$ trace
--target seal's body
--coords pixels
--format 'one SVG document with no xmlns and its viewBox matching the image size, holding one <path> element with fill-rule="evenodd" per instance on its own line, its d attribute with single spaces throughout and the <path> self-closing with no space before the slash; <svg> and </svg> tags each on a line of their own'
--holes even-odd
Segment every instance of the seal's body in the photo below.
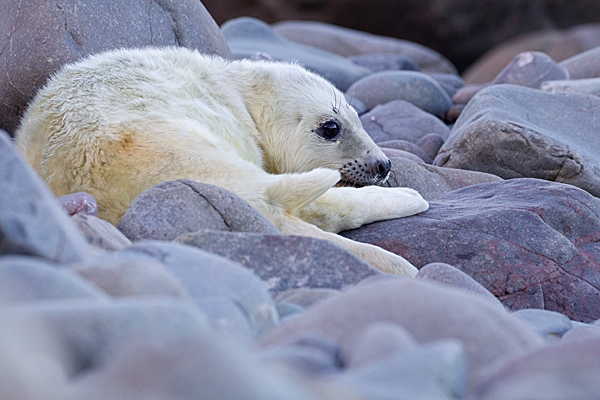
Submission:
<svg viewBox="0 0 600 400">
<path fill-rule="evenodd" d="M 413 275 L 417 270 L 403 259 L 374 246 L 354 242 L 331 233 L 353 228 L 373 221 L 407 216 L 427 209 L 427 203 L 412 189 L 371 187 L 332 187 L 340 180 L 359 186 L 374 184 L 387 178 L 391 163 L 364 131 L 357 114 L 331 84 L 297 65 L 243 60 L 230 61 L 181 48 L 157 49 L 119 50 L 92 56 L 76 64 L 63 67 L 38 94 L 27 110 L 17 135 L 18 147 L 57 196 L 80 191 L 90 192 L 99 204 L 99 216 L 117 225 L 133 199 L 143 191 L 163 181 L 185 178 L 221 186 L 239 195 L 267 217 L 284 233 L 326 238 L 340 244 L 384 271 Z"/>
</svg>

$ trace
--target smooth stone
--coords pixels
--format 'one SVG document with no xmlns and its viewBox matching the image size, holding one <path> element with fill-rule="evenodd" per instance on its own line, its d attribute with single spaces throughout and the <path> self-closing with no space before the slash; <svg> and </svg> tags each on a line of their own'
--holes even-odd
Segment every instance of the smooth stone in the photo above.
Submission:
<svg viewBox="0 0 600 400">
<path fill-rule="evenodd" d="M 420 163 L 424 163 L 423 159 L 422 159 L 416 155 L 407 151 L 396 149 L 391 148 L 381 147 L 381 149 L 386 156 L 391 159 L 392 158 L 407 158 L 412 161 L 415 162 Z"/>
<path fill-rule="evenodd" d="M 295 303 L 291 303 L 279 302 L 276 306 L 280 322 L 284 319 L 294 315 L 305 311 L 305 308 Z"/>
<path fill-rule="evenodd" d="M 440 167 L 410 160 L 403 157 L 401 158 L 392 158 L 392 168 L 389 179 L 379 186 L 392 187 L 409 187 L 418 191 L 424 199 L 430 201 L 451 191 L 461 188 L 481 183 L 501 181 L 502 179 L 494 175 L 480 172 Z"/>
<path fill-rule="evenodd" d="M 55 197 L 20 154 L 8 135 L 0 130 L 0 255 L 13 254 L 19 254 L 37 256 L 59 263 L 66 263 L 80 261 L 90 256 L 91 249 L 74 225 L 70 222 L 68 217 L 58 204 Z"/>
<path fill-rule="evenodd" d="M 564 315 L 556 312 L 538 309 L 524 309 L 513 312 L 513 316 L 518 318 L 530 327 L 534 331 L 538 333 L 543 339 L 556 339 L 562 337 L 567 332 L 572 329 L 572 323 L 570 319 Z"/>
<path fill-rule="evenodd" d="M 455 95 L 457 91 L 465 85 L 464 80 L 459 76 L 455 74 L 445 73 L 430 73 L 429 76 L 433 78 L 446 92 L 451 99 Z"/>
<path fill-rule="evenodd" d="M 98 212 L 98 206 L 96 201 L 93 196 L 85 192 L 78 192 L 58 197 L 57 200 L 62 208 L 69 216 L 84 215 L 97 216 Z"/>
<path fill-rule="evenodd" d="M 435 80 L 425 73 L 413 71 L 384 71 L 371 74 L 354 82 L 346 91 L 364 102 L 368 109 L 372 109 L 376 106 L 385 104 L 395 100 L 405 100 L 421 109 L 438 117 L 445 115 L 452 105 L 452 101 L 446 92 Z"/>
<path fill-rule="evenodd" d="M 378 105 L 368 112 L 361 116 L 361 121 L 365 129 L 376 143 L 394 140 L 405 140 L 414 143 L 416 143 L 425 136 L 431 133 L 435 133 L 445 139 L 450 135 L 450 129 L 438 118 L 424 111 L 407 101 L 403 100 L 394 100 L 382 105 Z"/>
<path fill-rule="evenodd" d="M 549 93 L 574 93 L 587 94 L 596 96 L 600 96 L 600 78 L 591 78 L 587 79 L 561 80 L 552 80 L 543 82 L 540 88 L 543 91 Z"/>
<path fill-rule="evenodd" d="M 457 90 L 457 92 L 452 96 L 452 100 L 455 104 L 460 105 L 466 105 L 478 92 L 491 85 L 488 83 L 484 84 L 467 84 L 463 87 Z"/>
<path fill-rule="evenodd" d="M 488 300 L 499 307 L 504 310 L 504 307 L 500 301 L 488 290 L 468 275 L 451 265 L 445 263 L 438 262 L 425 265 L 419 271 L 416 277 L 418 279 L 424 279 L 430 281 L 435 282 L 466 291 L 480 296 Z"/>
<path fill-rule="evenodd" d="M 375 363 L 387 357 L 391 354 L 411 349 L 416 347 L 417 343 L 411 335 L 401 326 L 397 324 L 383 321 L 374 323 L 365 329 L 361 336 L 357 340 L 346 360 L 345 364 L 348 369 L 358 368 Z"/>
<path fill-rule="evenodd" d="M 383 148 L 393 149 L 408 152 L 416 156 L 426 164 L 432 164 L 433 160 L 422 148 L 414 143 L 403 140 L 389 140 L 391 141 L 378 142 L 377 145 Z"/>
<path fill-rule="evenodd" d="M 111 251 L 119 250 L 132 244 L 132 242 L 120 231 L 113 225 L 106 221 L 91 215 L 83 214 L 77 214 L 71 217 L 71 220 L 75 225 L 87 241 L 87 242 L 93 246 L 104 250 Z"/>
<path fill-rule="evenodd" d="M 389 54 L 365 54 L 353 56 L 349 56 L 348 59 L 354 63 L 369 69 L 375 72 L 379 72 L 389 70 L 403 70 L 420 71 L 420 66 L 413 60 L 405 56 L 387 53 Z"/>
<path fill-rule="evenodd" d="M 573 186 L 536 179 L 512 179 L 475 185 L 449 192 L 431 201 L 429 210 L 418 215 L 399 219 L 373 223 L 341 234 L 351 239 L 380 246 L 405 258 L 418 268 L 433 262 L 444 262 L 462 270 L 494 294 L 508 309 L 541 308 L 561 313 L 573 320 L 587 322 L 600 318 L 600 267 L 596 255 L 600 250 L 600 201 L 586 192 Z"/>
<path fill-rule="evenodd" d="M 217 231 L 235 231 L 261 233 L 278 234 L 277 228 L 260 213 L 253 208 L 236 194 L 217 186 L 184 179 L 164 182 L 150 188 L 138 195 L 132 203 L 119 224 L 119 230 L 132 241 L 146 240 L 162 240 L 169 241 L 173 240 L 181 234 L 206 229 Z"/>
<path fill-rule="evenodd" d="M 340 343 L 343 359 L 348 356 L 365 330 L 375 323 L 385 321 L 398 324 L 411 334 L 419 344 L 441 339 L 456 339 L 463 343 L 471 372 L 479 371 L 485 365 L 535 349 L 542 344 L 542 339 L 504 311 L 477 295 L 422 280 L 394 277 L 374 279 L 371 283 L 357 286 L 316 306 L 276 327 L 259 339 L 259 344 L 265 349 L 285 342 L 300 332 L 316 331 Z"/>
<path fill-rule="evenodd" d="M 367 54 L 394 54 L 407 57 L 415 61 L 424 72 L 458 73 L 453 64 L 437 52 L 422 45 L 412 42 L 395 38 L 382 36 L 321 22 L 309 21 L 283 21 L 275 23 L 273 27 L 276 32 L 290 40 L 320 48 L 346 57 Z"/>
<path fill-rule="evenodd" d="M 564 60 L 560 62 L 560 65 L 568 71 L 571 79 L 575 79 L 596 78 L 600 77 L 600 46 L 588 50 Z"/>
<path fill-rule="evenodd" d="M 291 61 L 299 63 L 307 69 L 322 76 L 331 82 L 340 90 L 345 91 L 355 81 L 371 73 L 369 69 L 356 65 L 349 60 L 336 54 L 313 47 L 293 42 L 276 33 L 271 26 L 257 19 L 248 17 L 242 17 L 232 19 L 221 25 L 221 31 L 235 57 L 240 58 L 250 58 L 257 52 L 265 52 L 276 61 Z"/>
<path fill-rule="evenodd" d="M 168 297 L 191 301 L 191 297 L 180 281 L 170 273 L 164 265 L 145 256 L 135 256 L 120 251 L 106 256 L 100 257 L 81 263 L 71 264 L 69 267 L 71 272 L 83 278 L 101 288 L 112 297 Z"/>
<path fill-rule="evenodd" d="M 349 370 L 338 377 L 339 382 L 371 400 L 380 400 L 393 399 L 402 400 L 425 399 L 461 399 L 466 395 L 468 384 L 468 364 L 463 345 L 457 340 L 444 340 L 430 343 L 411 349 L 392 353 L 386 358 L 376 363 Z"/>
<path fill-rule="evenodd" d="M 328 299 L 342 293 L 340 290 L 327 288 L 300 288 L 296 289 L 289 289 L 278 293 L 275 297 L 275 301 L 278 303 L 288 303 L 295 304 L 303 308 L 307 309 Z"/>
<path fill-rule="evenodd" d="M 366 278 L 381 273 L 350 252 L 329 241 L 309 237 L 285 235 L 265 235 L 229 232 L 199 231 L 179 236 L 175 242 L 193 246 L 210 253 L 216 254 L 238 263 L 251 270 L 264 281 L 265 285 L 274 296 L 283 291 L 294 288 L 316 288 L 339 289 L 352 285 Z"/>
<path fill-rule="evenodd" d="M 5 308 L 1 311 L 2 319 L 13 318 L 25 320 L 41 321 L 48 335 L 56 340 L 64 357 L 61 362 L 67 376 L 71 377 L 84 371 L 101 366 L 106 360 L 115 354 L 126 344 L 134 341 L 153 340 L 163 343 L 175 343 L 183 339 L 197 336 L 209 330 L 208 320 L 195 306 L 178 301 L 163 299 L 149 299 L 122 300 L 106 303 L 82 299 L 78 300 L 48 301 L 33 303 Z"/>
<path fill-rule="evenodd" d="M 475 398 L 483 400 L 498 400 L 502 399 L 521 400 L 541 399 L 550 400 L 577 399 L 592 399 L 597 398 L 600 391 L 600 380 L 598 380 L 598 370 L 600 370 L 600 337 L 573 341 L 546 346 L 517 358 L 504 364 L 482 377 L 473 394 Z"/>
<path fill-rule="evenodd" d="M 132 246 L 120 251 L 125 255 L 146 256 L 164 265 L 168 271 L 180 281 L 200 309 L 204 306 L 214 329 L 222 328 L 221 333 L 236 336 L 239 332 L 228 327 L 239 326 L 241 319 L 245 320 L 247 325 L 254 335 L 259 335 L 275 326 L 277 322 L 277 311 L 273 300 L 263 282 L 251 271 L 237 263 L 193 247 L 175 243 L 145 241 L 136 243 Z M 241 339 L 247 338 L 242 334 Z M 237 309 L 237 313 L 232 312 Z"/>
<path fill-rule="evenodd" d="M 517 55 L 498 75 L 492 82 L 492 84 L 511 84 L 538 89 L 544 81 L 551 80 L 560 80 L 569 79 L 569 72 L 554 61 L 547 54 L 540 52 L 524 52 Z"/>
<path fill-rule="evenodd" d="M 0 302 L 4 305 L 8 304 L 25 303 L 56 299 L 81 299 L 106 301 L 106 294 L 95 285 L 64 269 L 59 269 L 56 264 L 36 257 L 20 256 L 0 256 Z"/>
<path fill-rule="evenodd" d="M 566 342 L 577 340 L 583 340 L 593 338 L 600 338 L 600 327 L 592 325 L 585 324 L 584 326 L 574 326 L 574 328 L 568 331 L 562 336 L 561 343 Z"/>
<path fill-rule="evenodd" d="M 149 2 L 138 0 L 114 0 L 109 2 L 97 1 L 61 0 L 60 5 L 44 0 L 3 0 L 0 21 L 3 33 L 0 39 L 0 48 L 5 49 L 0 55 L 0 68 L 3 72 L 0 82 L 0 127 L 12 134 L 17 129 L 20 119 L 28 104 L 50 76 L 66 63 L 72 63 L 88 55 L 118 48 L 136 48 L 150 46 L 180 46 L 197 49 L 201 52 L 231 58 L 231 53 L 216 24 L 201 2 L 196 0 L 160 0 Z"/>
<path fill-rule="evenodd" d="M 423 149 L 432 160 L 436 157 L 440 149 L 443 145 L 445 143 L 445 139 L 441 135 L 434 133 L 430 133 L 420 138 L 416 143 L 420 147 Z"/>
<path fill-rule="evenodd" d="M 469 103 L 454 126 L 450 137 L 445 143 L 434 161 L 434 165 L 453 168 L 474 170 L 494 174 L 506 179 L 512 178 L 531 177 L 572 184 L 586 190 L 595 196 L 600 196 L 600 141 L 597 134 L 600 115 L 600 97 L 576 94 L 553 95 L 538 90 L 512 85 L 493 85 L 479 92 Z"/>
</svg>

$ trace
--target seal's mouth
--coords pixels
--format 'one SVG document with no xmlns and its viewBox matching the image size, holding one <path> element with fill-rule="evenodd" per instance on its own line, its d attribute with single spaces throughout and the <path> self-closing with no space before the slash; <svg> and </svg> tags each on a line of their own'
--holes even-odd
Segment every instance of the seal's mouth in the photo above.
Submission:
<svg viewBox="0 0 600 400">
<path fill-rule="evenodd" d="M 370 163 L 362 163 L 354 159 L 345 164 L 339 169 L 342 178 L 338 185 L 339 186 L 361 187 L 370 185 L 383 184 L 388 180 L 391 170 L 391 163 L 390 159 L 376 160 Z"/>
</svg>

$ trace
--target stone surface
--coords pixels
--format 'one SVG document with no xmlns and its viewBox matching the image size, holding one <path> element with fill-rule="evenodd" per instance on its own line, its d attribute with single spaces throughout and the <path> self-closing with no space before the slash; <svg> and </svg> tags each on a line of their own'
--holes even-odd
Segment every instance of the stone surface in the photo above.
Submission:
<svg viewBox="0 0 600 400">
<path fill-rule="evenodd" d="M 158 0 L 149 2 L 142 0 L 117 0 L 109 2 L 94 0 L 62 0 L 58 3 L 41 0 L 7 0 L 0 3 L 0 48 L 4 49 L 0 55 L 0 68 L 3 72 L 0 85 L 0 128 L 14 134 L 20 117 L 38 89 L 45 83 L 48 77 L 66 63 L 70 63 L 91 54 L 122 47 L 166 46 L 171 45 L 194 48 L 206 53 L 232 57 L 230 52 L 215 22 L 200 2 L 195 0 L 174 1 L 170 0 Z"/>
<path fill-rule="evenodd" d="M 58 269 L 55 264 L 36 257 L 18 256 L 1 256 L 0 261 L 0 303 L 4 304 L 19 303 L 29 303 L 46 300 L 77 299 L 96 300 L 100 302 L 105 301 L 106 295 L 95 285 L 63 269 Z"/>
<path fill-rule="evenodd" d="M 469 103 L 454 126 L 450 137 L 445 143 L 434 161 L 434 165 L 487 172 L 505 178 L 532 177 L 567 183 L 580 187 L 595 195 L 600 195 L 600 141 L 597 134 L 600 111 L 600 97 L 576 94 L 555 95 L 528 88 L 510 85 L 494 85 L 479 92 Z"/>
<path fill-rule="evenodd" d="M 423 162 L 428 164 L 432 164 L 433 160 L 421 147 L 411 142 L 403 140 L 391 140 L 377 143 L 380 148 L 385 149 L 390 149 L 399 150 L 410 153 L 418 157 Z"/>
<path fill-rule="evenodd" d="M 217 186 L 186 180 L 175 180 L 161 183 L 143 192 L 134 200 L 122 219 L 118 229 L 132 241 L 138 241 L 143 239 L 154 240 L 172 240 L 181 234 L 205 229 L 276 234 L 280 231 L 263 216 L 237 195 Z"/>
<path fill-rule="evenodd" d="M 538 333 L 543 339 L 556 339 L 562 337 L 567 332 L 572 329 L 572 322 L 564 315 L 559 313 L 546 310 L 534 309 L 522 309 L 513 313 L 513 316 L 518 318 L 530 327 L 534 331 Z"/>
<path fill-rule="evenodd" d="M 387 70 L 405 70 L 420 71 L 420 65 L 408 57 L 400 55 L 392 54 L 386 53 L 388 54 L 365 54 L 347 57 L 355 64 L 362 66 L 371 70 L 374 72 L 379 72 Z"/>
<path fill-rule="evenodd" d="M 393 187 L 409 187 L 417 190 L 425 200 L 432 200 L 448 192 L 464 187 L 481 183 L 499 181 L 502 179 L 497 176 L 481 172 L 439 167 L 418 162 L 413 161 L 403 157 L 391 158 L 392 164 L 392 168 L 389 179 L 380 186 Z"/>
<path fill-rule="evenodd" d="M 467 84 L 456 92 L 452 99 L 455 104 L 460 105 L 465 105 L 480 91 L 490 85 L 490 83 L 483 84 Z"/>
<path fill-rule="evenodd" d="M 430 133 L 420 138 L 416 143 L 420 147 L 423 149 L 432 160 L 436 157 L 440 149 L 443 145 L 445 143 L 445 139 L 441 135 L 434 133 Z"/>
<path fill-rule="evenodd" d="M 170 273 L 179 280 L 197 305 L 209 318 L 214 329 L 222 333 L 240 337 L 245 339 L 261 333 L 273 327 L 277 321 L 277 312 L 273 301 L 262 281 L 249 270 L 236 263 L 193 247 L 175 243 L 143 241 L 121 251 L 124 255 L 146 256 L 164 265 Z"/>
<path fill-rule="evenodd" d="M 413 162 L 422 163 L 426 163 L 423 159 L 416 155 L 410 152 L 403 150 L 392 148 L 381 147 L 381 149 L 385 155 L 389 158 L 407 158 Z M 408 141 L 404 143 L 409 143 Z"/>
<path fill-rule="evenodd" d="M 392 140 L 404 140 L 415 143 L 428 134 L 433 133 L 437 134 L 444 139 L 448 138 L 450 130 L 440 119 L 436 117 L 405 100 L 393 100 L 385 104 L 377 105 L 371 110 L 361 116 L 361 121 L 365 129 L 376 143 Z"/>
<path fill-rule="evenodd" d="M 598 199 L 575 187 L 536 179 L 514 179 L 476 185 L 452 191 L 430 203 L 430 209 L 416 216 L 374 223 L 341 234 L 352 239 L 378 245 L 404 257 L 418 268 L 433 262 L 445 262 L 460 269 L 488 289 L 510 309 L 541 308 L 562 313 L 574 320 L 586 322 L 600 318 L 600 247 L 597 241 L 600 236 L 600 204 Z"/>
<path fill-rule="evenodd" d="M 283 235 L 266 235 L 226 232 L 201 231 L 178 236 L 176 242 L 193 246 L 236 262 L 250 269 L 265 282 L 266 286 L 274 296 L 285 290 L 295 288 L 317 288 L 340 289 L 357 283 L 366 278 L 380 273 L 365 262 L 346 250 L 331 242 L 310 237 Z"/>
<path fill-rule="evenodd" d="M 439 83 L 441 87 L 445 90 L 448 95 L 452 98 L 458 90 L 464 86 L 465 84 L 464 80 L 457 74 L 445 73 L 430 73 L 429 76 Z"/>
<path fill-rule="evenodd" d="M 542 90 L 549 93 L 575 93 L 588 94 L 596 96 L 600 96 L 600 78 L 591 78 L 587 79 L 558 80 L 545 81 L 540 88 Z"/>
<path fill-rule="evenodd" d="M 568 71 L 572 79 L 579 79 L 600 77 L 600 46 L 588 50 L 561 61 L 560 65 Z"/>
<path fill-rule="evenodd" d="M 452 105 L 451 99 L 442 87 L 432 78 L 424 73 L 413 71 L 385 71 L 371 74 L 358 80 L 347 89 L 347 93 L 362 100 L 369 110 L 376 106 L 396 100 L 405 100 L 427 112 L 439 117 L 445 115 Z"/>
<path fill-rule="evenodd" d="M 58 197 L 57 200 L 63 209 L 69 216 L 82 215 L 86 215 L 97 216 L 98 212 L 98 206 L 95 199 L 90 194 L 83 192 L 78 192 Z"/>
<path fill-rule="evenodd" d="M 495 78 L 491 84 L 511 84 L 538 89 L 544 81 L 551 80 L 560 80 L 569 79 L 569 74 L 567 70 L 559 65 L 546 54 L 539 52 L 524 52 L 517 55 Z"/>
<path fill-rule="evenodd" d="M 342 292 L 336 289 L 322 288 L 300 288 L 298 289 L 290 289 L 278 293 L 275 297 L 276 302 L 283 303 L 296 304 L 304 308 L 309 308 L 323 301 L 338 295 Z"/>
<path fill-rule="evenodd" d="M 516 356 L 539 346 L 542 340 L 509 314 L 476 295 L 421 280 L 394 277 L 376 280 L 370 283 L 361 285 L 326 301 L 287 321 L 262 337 L 259 342 L 265 348 L 284 343 L 299 332 L 314 330 L 340 343 L 343 357 L 347 357 L 365 330 L 373 324 L 386 321 L 398 324 L 408 331 L 418 343 L 427 343 L 440 339 L 455 339 L 462 342 L 467 356 L 470 371 L 477 371 L 484 366 L 507 357 Z"/>
<path fill-rule="evenodd" d="M 92 215 L 81 214 L 77 214 L 70 218 L 80 232 L 84 237 L 88 243 L 94 246 L 108 251 L 112 251 L 121 249 L 132 244 L 133 243 L 114 226 L 108 222 Z"/>
<path fill-rule="evenodd" d="M 369 69 L 356 65 L 349 60 L 336 54 L 313 47 L 304 45 L 290 41 L 279 35 L 267 24 L 257 19 L 246 17 L 229 20 L 221 26 L 221 30 L 234 56 L 238 58 L 250 58 L 257 53 L 264 52 L 276 61 L 293 61 L 297 62 L 306 68 L 323 76 L 344 92 L 355 81 L 371 73 Z"/>
<path fill-rule="evenodd" d="M 283 21 L 274 24 L 274 30 L 279 34 L 291 40 L 335 53 L 344 56 L 354 56 L 366 54 L 394 54 L 407 57 L 415 61 L 424 72 L 441 72 L 456 73 L 456 67 L 439 53 L 422 45 L 408 41 L 390 37 L 381 36 L 329 24 L 311 21 Z"/>
<path fill-rule="evenodd" d="M 18 152 L 8 135 L 0 130 L 0 254 L 21 254 L 37 256 L 61 263 L 80 261 L 88 257 L 90 253 L 90 248 L 73 224 L 69 220 L 67 215 L 60 207 L 50 191 Z"/>
</svg>

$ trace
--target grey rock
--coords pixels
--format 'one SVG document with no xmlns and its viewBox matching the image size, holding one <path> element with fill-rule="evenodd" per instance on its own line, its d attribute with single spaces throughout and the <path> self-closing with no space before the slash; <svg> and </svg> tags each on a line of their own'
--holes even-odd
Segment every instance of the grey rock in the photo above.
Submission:
<svg viewBox="0 0 600 400">
<path fill-rule="evenodd" d="M 367 328 L 376 322 L 387 321 L 398 324 L 408 331 L 420 344 L 440 339 L 449 338 L 460 340 L 464 345 L 471 371 L 478 371 L 481 367 L 505 357 L 515 356 L 540 346 L 542 339 L 504 311 L 477 295 L 422 280 L 393 277 L 377 279 L 370 283 L 360 285 L 328 300 L 288 320 L 260 338 L 259 343 L 263 348 L 283 343 L 298 332 L 316 330 L 340 343 L 343 357 L 351 353 L 358 340 Z"/>
<path fill-rule="evenodd" d="M 464 398 L 468 387 L 468 364 L 463 346 L 460 342 L 452 340 L 445 340 L 393 353 L 388 357 L 375 364 L 370 364 L 360 368 L 349 370 L 338 378 L 340 383 L 351 387 L 366 398 L 374 400 L 396 399 L 401 400 L 426 399 L 457 399 Z"/>
<path fill-rule="evenodd" d="M 73 0 L 62 0 L 60 4 L 43 0 L 33 0 L 25 2 L 18 0 L 7 0 L 2 2 L 0 17 L 3 34 L 0 38 L 0 48 L 5 49 L 0 56 L 0 70 L 4 71 L 0 83 L 0 127 L 12 134 L 16 130 L 19 120 L 27 105 L 47 79 L 64 64 L 73 62 L 88 55 L 112 49 L 151 46 L 181 46 L 197 49 L 205 53 L 215 54 L 230 58 L 231 54 L 216 24 L 200 1 L 192 0 L 160 0 L 149 2 L 142 0 L 87 1 Z"/>
<path fill-rule="evenodd" d="M 297 304 L 293 303 L 280 302 L 276 304 L 278 314 L 280 321 L 286 318 L 305 311 L 305 308 Z"/>
<path fill-rule="evenodd" d="M 572 329 L 572 323 L 570 319 L 564 315 L 556 312 L 538 309 L 522 309 L 513 313 L 513 316 L 517 317 L 526 324 L 534 331 L 538 333 L 543 339 L 556 339 L 562 337 L 567 332 Z"/>
<path fill-rule="evenodd" d="M 63 209 L 69 216 L 82 215 L 86 215 L 97 216 L 98 212 L 98 206 L 96 200 L 89 194 L 85 192 L 78 192 L 58 197 L 57 200 Z"/>
<path fill-rule="evenodd" d="M 450 130 L 440 119 L 424 111 L 407 101 L 403 100 L 394 100 L 390 102 L 382 105 L 378 105 L 370 111 L 360 117 L 365 129 L 375 142 L 382 142 L 392 140 L 404 140 L 415 143 L 428 134 L 433 133 L 437 134 L 444 139 L 448 138 Z"/>
<path fill-rule="evenodd" d="M 597 121 L 600 116 L 600 97 L 576 94 L 555 95 L 528 88 L 511 85 L 494 85 L 481 91 L 469 103 L 454 126 L 451 136 L 444 145 L 434 161 L 434 165 L 487 172 L 505 178 L 531 177 L 567 183 L 577 186 L 596 196 L 600 195 L 600 141 L 597 134 Z"/>
<path fill-rule="evenodd" d="M 376 143 L 382 148 L 400 150 L 411 153 L 416 156 L 425 163 L 432 164 L 432 158 L 419 146 L 413 143 L 403 140 L 392 140 Z"/>
<path fill-rule="evenodd" d="M 600 78 L 591 78 L 587 79 L 561 80 L 550 80 L 542 83 L 541 88 L 544 92 L 553 93 L 574 93 L 587 94 L 596 96 L 600 96 Z"/>
<path fill-rule="evenodd" d="M 436 157 L 438 153 L 440 148 L 442 147 L 445 142 L 444 138 L 438 134 L 431 133 L 424 136 L 415 143 L 423 149 L 432 160 Z"/>
<path fill-rule="evenodd" d="M 278 293 L 275 297 L 275 301 L 278 303 L 287 303 L 296 304 L 304 308 L 309 308 L 330 298 L 338 295 L 343 292 L 337 289 L 319 288 L 300 288 L 298 289 L 289 289 Z"/>
<path fill-rule="evenodd" d="M 491 85 L 488 83 L 484 84 L 468 84 L 461 88 L 457 90 L 457 91 L 452 98 L 453 102 L 458 105 L 466 105 L 478 92 Z"/>
<path fill-rule="evenodd" d="M 524 52 L 517 55 L 498 75 L 492 82 L 494 84 L 512 84 L 538 89 L 544 81 L 551 80 L 560 80 L 569 79 L 569 72 L 554 61 L 547 54 L 540 52 Z"/>
<path fill-rule="evenodd" d="M 344 56 L 352 56 L 366 54 L 394 54 L 407 57 L 415 61 L 424 72 L 432 72 L 457 73 L 456 68 L 438 52 L 416 43 L 395 38 L 377 35 L 320 22 L 306 21 L 282 21 L 273 25 L 275 32 L 291 40 L 320 48 Z"/>
<path fill-rule="evenodd" d="M 328 241 L 309 237 L 285 235 L 267 235 L 227 232 L 198 231 L 194 233 L 185 234 L 177 238 L 176 242 L 193 246 L 236 262 L 250 269 L 265 282 L 266 286 L 273 295 L 285 290 L 295 288 L 320 288 L 339 289 L 356 283 L 366 278 L 381 273 L 351 253 L 335 244 Z"/>
<path fill-rule="evenodd" d="M 375 72 L 379 72 L 387 70 L 402 70 L 421 71 L 420 66 L 413 60 L 405 56 L 387 53 L 389 54 L 365 54 L 353 56 L 349 56 L 348 59 L 354 63 L 369 69 Z"/>
<path fill-rule="evenodd" d="M 91 249 L 60 207 L 50 191 L 18 152 L 11 140 L 4 131 L 0 131 L 0 254 L 22 254 L 42 257 L 60 263 L 65 263 L 83 260 L 90 255 Z"/>
<path fill-rule="evenodd" d="M 114 226 L 108 222 L 92 215 L 78 213 L 70 218 L 75 225 L 87 241 L 91 245 L 104 250 L 112 251 L 121 249 L 132 244 L 133 243 Z"/>
<path fill-rule="evenodd" d="M 368 110 L 365 104 L 360 100 L 345 93 L 344 92 L 344 96 L 346 100 L 356 111 L 359 115 L 363 114 Z"/>
<path fill-rule="evenodd" d="M 562 337 L 561 342 L 567 342 L 577 340 L 583 340 L 591 338 L 600 338 L 600 327 L 594 325 L 582 324 L 580 326 L 576 326 L 576 323 L 573 323 L 573 328 L 565 333 Z"/>
<path fill-rule="evenodd" d="M 315 72 L 329 80 L 340 90 L 345 91 L 355 81 L 371 73 L 369 69 L 356 65 L 349 60 L 336 54 L 319 49 L 315 47 L 304 45 L 290 41 L 279 35 L 267 24 L 255 18 L 243 17 L 227 21 L 221 27 L 221 31 L 235 57 L 240 58 L 251 58 L 256 52 L 265 52 L 275 60 L 282 61 L 293 61 L 297 62 L 309 70 Z"/>
<path fill-rule="evenodd" d="M 135 242 L 143 239 L 154 240 L 165 240 L 169 241 L 184 233 L 193 232 L 203 229 L 277 234 L 279 232 L 272 223 L 237 195 L 220 187 L 184 179 L 180 180 L 163 182 L 141 193 L 132 203 L 119 224 L 119 229 L 126 237 Z"/>
<path fill-rule="evenodd" d="M 458 90 L 464 86 L 465 84 L 464 80 L 457 74 L 443 73 L 430 73 L 429 76 L 436 80 L 451 98 L 456 94 Z"/>
<path fill-rule="evenodd" d="M 444 89 L 432 78 L 428 75 L 420 72 L 410 71 L 385 71 L 374 73 L 356 81 L 346 91 L 363 101 L 369 110 L 378 105 L 387 103 L 396 100 L 405 100 L 427 112 L 439 117 L 444 116 L 452 106 L 452 101 Z"/>
<path fill-rule="evenodd" d="M 386 156 L 391 159 L 392 158 L 407 158 L 412 161 L 419 163 L 426 163 L 423 159 L 412 153 L 404 150 L 390 148 L 382 147 L 381 149 Z"/>
<path fill-rule="evenodd" d="M 416 190 L 427 200 L 432 200 L 451 191 L 464 187 L 487 182 L 493 182 L 503 180 L 495 175 L 480 172 L 440 167 L 423 163 L 415 162 L 406 158 L 392 158 L 392 168 L 389 179 L 380 186 L 397 187 L 409 187 Z"/>
<path fill-rule="evenodd" d="M 0 303 L 4 304 L 23 303 L 28 303 L 45 300 L 60 299 L 81 299 L 106 301 L 106 295 L 96 286 L 76 275 L 64 269 L 58 269 L 56 264 L 36 257 L 18 256 L 1 256 L 0 261 Z"/>
<path fill-rule="evenodd" d="M 560 62 L 560 65 L 568 71 L 571 79 L 575 79 L 596 78 L 600 77 L 600 47 L 595 47 L 566 59 Z"/>
<path fill-rule="evenodd" d="M 436 263 L 431 263 L 424 266 L 420 269 L 416 277 L 418 279 L 423 279 L 443 284 L 452 287 L 468 291 L 471 293 L 476 294 L 488 300 L 492 303 L 503 309 L 504 308 L 501 302 L 488 290 L 468 275 L 456 268 L 448 264 L 438 262 Z"/>
<path fill-rule="evenodd" d="M 239 326 L 241 319 L 246 320 L 246 325 L 253 335 L 258 335 L 274 326 L 277 321 L 277 312 L 275 305 L 264 284 L 254 273 L 238 264 L 226 259 L 190 246 L 174 243 L 146 241 L 137 243 L 121 251 L 126 255 L 147 256 L 162 264 L 181 282 L 196 304 L 201 308 L 206 306 L 205 312 L 209 315 L 213 328 L 219 329 L 221 333 L 235 335 L 239 332 L 232 328 Z M 235 308 L 238 313 L 232 313 Z"/>
</svg>

